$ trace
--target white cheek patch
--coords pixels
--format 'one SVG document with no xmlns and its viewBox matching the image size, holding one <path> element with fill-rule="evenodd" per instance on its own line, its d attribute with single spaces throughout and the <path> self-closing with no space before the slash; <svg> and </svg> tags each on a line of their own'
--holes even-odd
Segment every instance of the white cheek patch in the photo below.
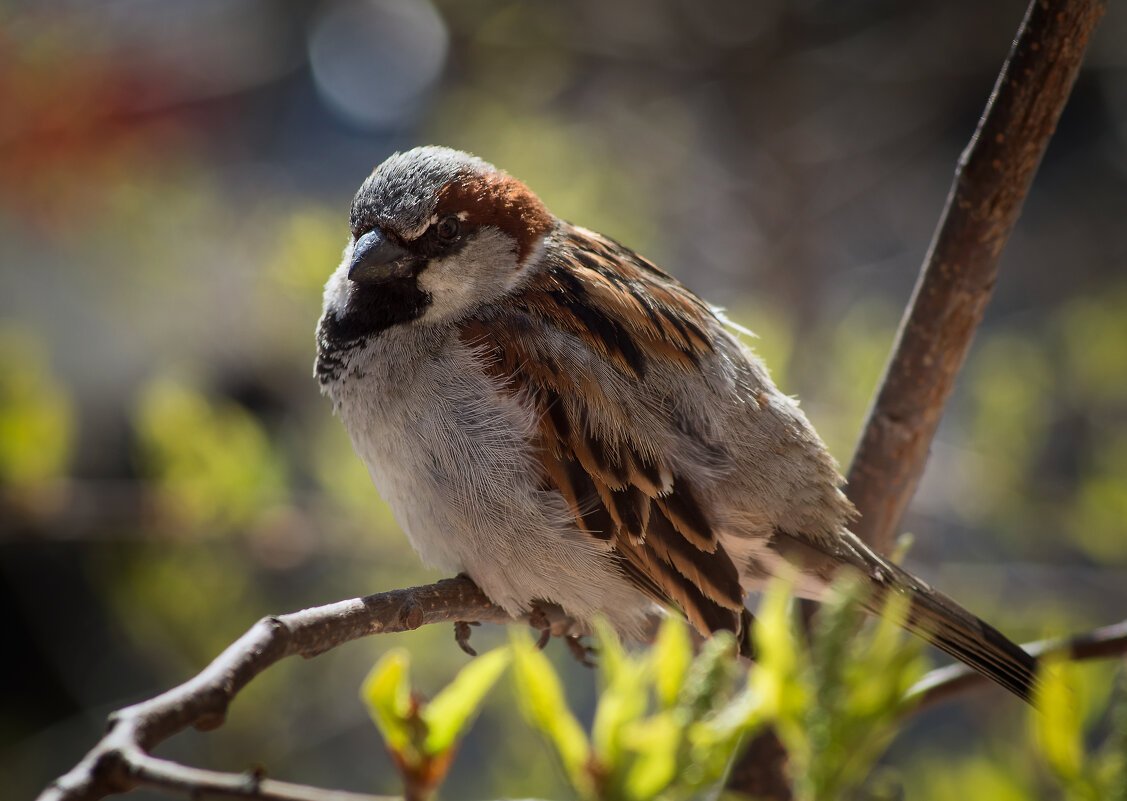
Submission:
<svg viewBox="0 0 1127 801">
<path fill-rule="evenodd" d="M 443 259 L 432 259 L 418 277 L 419 288 L 431 294 L 431 303 L 422 319 L 425 324 L 458 317 L 483 304 L 496 300 L 509 292 L 520 282 L 526 269 L 517 261 L 515 240 L 495 228 L 484 228 L 469 240 L 457 253 Z M 528 258 L 526 264 L 536 263 L 534 259 Z"/>
</svg>

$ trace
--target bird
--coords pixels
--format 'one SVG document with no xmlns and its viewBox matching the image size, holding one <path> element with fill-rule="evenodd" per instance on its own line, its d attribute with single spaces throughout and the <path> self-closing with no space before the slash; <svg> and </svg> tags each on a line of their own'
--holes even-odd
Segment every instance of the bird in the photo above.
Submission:
<svg viewBox="0 0 1127 801">
<path fill-rule="evenodd" d="M 819 600 L 843 574 L 862 582 L 864 609 L 878 615 L 891 595 L 907 597 L 904 627 L 1028 702 L 1034 695 L 1036 664 L 1032 657 L 987 623 L 863 543 L 849 528 L 856 516 L 836 464 L 798 404 L 776 387 L 759 357 L 739 339 L 739 329 L 668 273 L 616 241 L 556 217 L 524 183 L 476 156 L 442 146 L 424 146 L 392 154 L 363 181 L 350 206 L 350 234 L 341 262 L 326 282 L 314 372 L 379 492 L 425 565 L 469 576 L 492 601 L 515 617 L 554 603 L 579 622 L 602 616 L 624 637 L 641 637 L 653 616 L 673 610 L 706 636 L 725 629 L 745 638 L 751 621 L 745 599 L 776 576 L 794 575 L 794 594 Z"/>
</svg>

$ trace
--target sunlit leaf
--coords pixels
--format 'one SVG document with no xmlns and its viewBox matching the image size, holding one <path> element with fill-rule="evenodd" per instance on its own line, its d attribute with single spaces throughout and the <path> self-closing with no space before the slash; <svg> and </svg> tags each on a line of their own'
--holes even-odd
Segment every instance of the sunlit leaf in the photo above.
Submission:
<svg viewBox="0 0 1127 801">
<path fill-rule="evenodd" d="M 621 738 L 623 727 L 635 722 L 645 714 L 649 688 L 646 681 L 647 664 L 626 654 L 617 635 L 605 621 L 597 621 L 596 628 L 600 658 L 600 668 L 604 678 L 604 685 L 598 701 L 592 726 L 591 743 L 595 755 L 607 771 L 617 774 L 623 758 Z"/>
<path fill-rule="evenodd" d="M 731 759 L 741 745 L 766 722 L 758 692 L 748 682 L 739 693 L 716 712 L 689 724 L 685 736 L 690 745 L 686 769 L 682 781 L 691 787 L 712 784 L 723 777 L 731 763 Z"/>
<path fill-rule="evenodd" d="M 753 682 L 769 715 L 776 720 L 792 720 L 806 704 L 805 691 L 798 678 L 799 652 L 793 633 L 790 611 L 790 583 L 777 580 L 765 594 L 759 606 L 753 633 L 757 657 L 757 666 L 752 675 Z"/>
<path fill-rule="evenodd" d="M 409 750 L 412 740 L 409 672 L 410 658 L 407 649 L 397 648 L 386 653 L 372 669 L 362 684 L 360 696 L 389 748 L 397 753 Z"/>
<path fill-rule="evenodd" d="M 930 801 L 976 801 L 983 798 L 992 801 L 1041 801 L 1045 797 L 1035 789 L 1034 771 L 1030 770 L 1032 760 L 1015 758 L 1003 759 L 996 753 L 983 754 L 980 758 L 956 760 L 934 753 L 928 753 L 907 771 L 907 789 L 903 798 Z"/>
<path fill-rule="evenodd" d="M 585 771 L 590 753 L 588 739 L 578 721 L 568 707 L 559 678 L 546 656 L 530 641 L 526 633 L 514 630 L 511 635 L 514 675 L 519 706 L 528 721 L 548 738 L 553 745 L 573 785 L 582 791 L 590 789 L 590 779 Z"/>
<path fill-rule="evenodd" d="M 622 739 L 633 758 L 625 769 L 622 784 L 627 797 L 633 799 L 651 799 L 664 789 L 676 778 L 678 767 L 677 752 L 684 733 L 684 724 L 676 719 L 672 712 L 666 711 L 653 716 L 635 720 L 623 726 Z"/>
<path fill-rule="evenodd" d="M 1066 779 L 1080 775 L 1084 762 L 1084 754 L 1082 726 L 1074 694 L 1066 679 L 1066 671 L 1061 663 L 1044 662 L 1040 673 L 1036 704 L 1039 714 L 1033 715 L 1034 728 L 1041 751 L 1057 773 Z"/>
<path fill-rule="evenodd" d="M 730 632 L 720 630 L 703 643 L 699 653 L 687 671 L 679 702 L 693 718 L 700 718 L 724 706 L 728 701 L 737 679 L 742 671 L 738 660 L 735 639 Z"/>
<path fill-rule="evenodd" d="M 599 651 L 598 668 L 605 683 L 611 684 L 618 680 L 621 671 L 630 669 L 631 660 L 617 634 L 607 620 L 602 617 L 597 617 L 593 624 Z"/>
<path fill-rule="evenodd" d="M 428 754 L 437 754 L 449 749 L 462 734 L 477 714 L 484 699 L 511 661 L 511 652 L 509 648 L 498 648 L 476 658 L 461 669 L 453 681 L 440 691 L 423 709 L 422 718 L 428 727 L 424 745 Z"/>
<path fill-rule="evenodd" d="M 683 686 L 686 674 L 693 657 L 692 646 L 687 625 L 679 619 L 669 615 L 663 621 L 656 640 L 651 650 L 650 655 L 655 687 L 658 699 L 662 706 L 669 708 L 675 704 Z"/>
</svg>

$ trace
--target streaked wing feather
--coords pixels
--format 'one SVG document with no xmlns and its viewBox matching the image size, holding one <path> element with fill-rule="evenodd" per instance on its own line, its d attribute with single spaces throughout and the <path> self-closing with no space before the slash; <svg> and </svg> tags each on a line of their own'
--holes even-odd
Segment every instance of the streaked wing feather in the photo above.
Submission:
<svg viewBox="0 0 1127 801">
<path fill-rule="evenodd" d="M 623 247 L 580 229 L 569 229 L 567 252 L 575 257 L 573 265 L 549 264 L 489 319 L 469 319 L 462 324 L 461 337 L 480 351 L 488 368 L 506 392 L 534 405 L 538 412 L 535 452 L 542 466 L 545 486 L 561 492 L 582 531 L 608 544 L 620 557 L 623 573 L 641 591 L 660 603 L 677 605 L 700 631 L 740 630 L 744 595 L 734 563 L 719 543 L 710 514 L 689 477 L 681 475 L 636 432 L 625 430 L 612 437 L 592 424 L 588 410 L 607 403 L 598 382 L 558 353 L 553 359 L 538 344 L 559 331 L 595 353 L 630 380 L 642 382 L 654 363 L 688 371 L 712 349 L 704 330 L 709 309 L 673 279 Z"/>
</svg>

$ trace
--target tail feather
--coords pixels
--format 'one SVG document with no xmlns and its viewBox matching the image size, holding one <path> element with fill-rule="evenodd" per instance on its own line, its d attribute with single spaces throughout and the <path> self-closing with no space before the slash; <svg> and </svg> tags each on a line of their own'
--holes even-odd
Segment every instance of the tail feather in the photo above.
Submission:
<svg viewBox="0 0 1127 801">
<path fill-rule="evenodd" d="M 1036 682 L 1036 660 L 996 629 L 967 611 L 945 596 L 929 588 L 921 589 L 917 580 L 910 594 L 911 605 L 905 625 L 909 631 L 928 640 L 939 649 L 967 665 L 1026 701 L 1032 704 Z"/>
<path fill-rule="evenodd" d="M 1036 687 L 1037 660 L 994 628 L 952 600 L 870 549 L 850 532 L 843 532 L 840 538 L 826 546 L 780 532 L 774 543 L 778 552 L 789 560 L 798 560 L 805 571 L 812 570 L 827 586 L 843 563 L 851 565 L 864 575 L 873 591 L 864 606 L 869 613 L 880 614 L 889 595 L 895 593 L 906 595 L 910 603 L 904 626 L 908 631 L 929 641 L 936 647 L 1028 702 L 1032 704 Z"/>
</svg>

